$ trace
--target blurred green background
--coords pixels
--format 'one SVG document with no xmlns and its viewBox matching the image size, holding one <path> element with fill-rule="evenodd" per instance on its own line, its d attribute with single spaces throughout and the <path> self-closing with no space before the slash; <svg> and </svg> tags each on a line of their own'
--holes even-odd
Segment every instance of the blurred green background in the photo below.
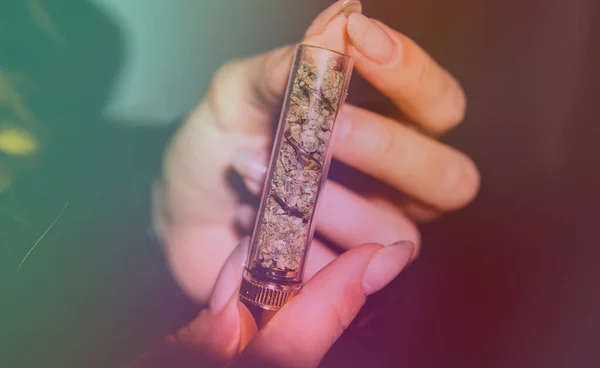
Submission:
<svg viewBox="0 0 600 368">
<path fill-rule="evenodd" d="M 181 118 L 199 101 L 217 67 L 230 58 L 249 55 L 300 39 L 303 29 L 323 4 L 302 5 L 277 1 L 115 0 L 3 0 L 0 4 L 0 367 L 108 367 L 133 356 L 192 316 L 197 311 L 172 283 L 158 248 L 149 235 L 149 188 L 152 176 L 158 174 L 163 146 Z M 158 313 L 167 318 L 148 324 Z"/>
<path fill-rule="evenodd" d="M 172 281 L 159 248 L 148 233 L 150 182 L 159 169 L 163 147 L 186 112 L 200 99 L 218 65 L 231 58 L 249 55 L 299 40 L 314 16 L 332 1 L 322 0 L 0 0 L 0 367 L 112 367 L 128 359 L 193 318 L 201 306 L 192 305 Z M 596 221 L 600 210 L 598 159 L 600 155 L 597 92 L 600 81 L 600 3 L 596 0 L 364 0 L 364 12 L 413 38 L 460 80 L 470 100 L 466 122 L 442 139 L 470 155 L 482 170 L 483 184 L 479 198 L 467 208 L 421 228 L 424 245 L 419 259 L 386 289 L 370 298 L 365 308 L 324 360 L 323 366 L 368 367 L 600 367 L 600 295 L 597 291 L 600 232 Z M 349 101 L 395 118 L 401 115 L 396 108 L 355 73 L 349 91 Z M 344 168 L 333 162 L 331 177 L 343 178 Z"/>
<path fill-rule="evenodd" d="M 212 1 L 177 0 L 173 1 L 147 0 L 92 0 L 94 4 L 119 26 L 124 41 L 123 62 L 106 110 L 107 114 L 121 119 L 139 121 L 169 121 L 188 111 L 195 104 L 210 80 L 213 71 L 225 61 L 234 57 L 246 56 L 299 40 L 303 31 L 322 7 L 327 5 L 329 1 L 293 2 L 266 0 L 240 1 L 236 0 Z"/>
</svg>

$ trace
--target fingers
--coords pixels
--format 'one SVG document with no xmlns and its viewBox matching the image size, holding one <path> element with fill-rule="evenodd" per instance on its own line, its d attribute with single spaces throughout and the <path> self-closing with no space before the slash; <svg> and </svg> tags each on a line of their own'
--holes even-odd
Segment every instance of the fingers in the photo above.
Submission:
<svg viewBox="0 0 600 368">
<path fill-rule="evenodd" d="M 352 191 L 347 188 L 329 180 L 326 184 L 318 208 L 316 230 L 319 234 L 343 248 L 347 249 L 362 243 L 373 242 L 384 244 L 390 244 L 400 239 L 408 239 L 418 246 L 420 242 L 418 228 L 399 211 L 388 206 L 382 206 Z M 266 159 L 265 155 L 239 151 L 234 162 L 234 169 L 242 176 L 247 188 L 255 195 L 259 195 L 263 184 L 266 171 Z M 255 207 L 243 206 L 237 210 L 238 222 L 244 229 L 252 229 L 256 211 Z"/>
<path fill-rule="evenodd" d="M 349 249 L 372 240 L 382 244 L 391 244 L 400 239 L 406 239 L 415 244 L 415 257 L 419 252 L 420 235 L 417 228 L 397 211 L 390 208 L 389 203 L 382 202 L 378 205 L 382 208 L 388 207 L 388 211 L 380 211 L 369 201 L 334 182 L 329 181 L 322 198 L 323 203 L 319 211 L 316 229 L 320 234 L 344 249 Z M 308 260 L 304 275 L 304 281 L 308 280 L 337 257 L 338 253 L 318 239 L 313 239 L 308 256 Z M 239 206 L 236 212 L 236 223 L 245 231 L 250 233 L 253 229 L 257 211 L 256 207 L 246 204 Z"/>
<path fill-rule="evenodd" d="M 291 302 L 279 311 L 271 320 L 255 337 L 236 362 L 240 366 L 259 366 L 316 367 L 332 345 L 356 316 L 368 296 L 384 287 L 398 275 L 408 262 L 414 250 L 414 246 L 408 241 L 385 247 L 375 244 L 367 244 L 346 252 L 318 273 Z"/>
<path fill-rule="evenodd" d="M 467 156 L 452 148 L 440 143 L 390 119 L 364 109 L 346 105 L 336 124 L 334 154 L 338 160 L 386 183 L 413 198 L 437 209 L 446 211 L 463 207 L 473 199 L 479 189 L 479 174 L 474 164 Z"/>
<path fill-rule="evenodd" d="M 418 247 L 420 243 L 420 237 L 419 232 L 415 225 L 402 214 L 402 212 L 392 206 L 385 206 L 370 200 L 329 179 L 326 184 L 316 214 L 316 232 L 320 235 L 344 249 L 348 249 L 367 242 L 374 242 L 382 244 L 390 244 L 402 239 L 410 240 Z M 256 211 L 255 206 L 243 205 L 238 208 L 236 217 L 239 224 L 250 232 L 253 227 Z M 245 176 L 248 188 L 259 187 L 250 176 Z"/>
<path fill-rule="evenodd" d="M 431 57 L 414 42 L 407 37 L 391 29 L 380 22 L 372 20 L 361 14 L 355 13 L 349 16 L 347 27 L 349 37 L 354 47 L 355 67 L 369 82 L 392 100 L 408 118 L 432 133 L 443 133 L 461 122 L 465 114 L 466 98 L 461 88 L 454 78 L 434 61 Z"/>
<path fill-rule="evenodd" d="M 406 195 L 434 210 L 449 211 L 463 207 L 472 201 L 479 189 L 480 181 L 478 170 L 470 158 L 453 148 L 421 134 L 410 128 L 384 116 L 346 104 L 336 123 L 334 153 L 335 158 L 344 163 L 376 178 L 399 190 Z M 248 189 L 255 193 L 260 191 L 266 169 L 266 154 L 257 155 L 246 152 L 237 155 L 233 167 L 243 176 Z M 412 213 L 419 208 L 417 204 L 409 206 Z"/>
<path fill-rule="evenodd" d="M 348 249 L 367 242 L 375 242 L 381 244 L 391 244 L 401 239 L 409 240 L 417 246 L 420 242 L 419 233 L 415 225 L 405 217 L 398 210 L 394 211 L 377 205 L 366 198 L 330 180 L 326 185 L 318 209 L 316 229 L 321 235 L 343 248 Z"/>
</svg>

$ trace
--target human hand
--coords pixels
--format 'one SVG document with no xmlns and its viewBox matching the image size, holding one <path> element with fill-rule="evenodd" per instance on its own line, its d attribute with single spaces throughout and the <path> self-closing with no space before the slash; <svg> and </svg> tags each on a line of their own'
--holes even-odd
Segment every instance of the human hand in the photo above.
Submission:
<svg viewBox="0 0 600 368">
<path fill-rule="evenodd" d="M 355 106 L 347 105 L 340 112 L 334 133 L 334 159 L 372 177 L 377 181 L 368 193 L 356 192 L 347 187 L 353 180 L 342 183 L 328 181 L 321 199 L 316 227 L 316 236 L 312 243 L 306 273 L 308 279 L 339 254 L 324 244 L 323 239 L 343 250 L 368 242 L 391 244 L 400 239 L 411 240 L 419 248 L 419 234 L 414 221 L 431 219 L 444 212 L 461 208 L 473 199 L 479 187 L 479 175 L 473 162 L 466 155 L 433 139 L 460 123 L 465 113 L 465 96 L 457 82 L 410 39 L 379 22 L 354 13 L 322 31 L 324 23 L 343 6 L 343 2 L 337 2 L 321 14 L 309 29 L 305 37 L 313 41 L 326 38 L 328 32 L 348 31 L 356 71 L 391 100 L 407 119 L 398 121 Z M 206 96 L 175 135 L 165 156 L 163 182 L 155 187 L 155 225 L 164 243 L 165 253 L 175 278 L 186 292 L 199 303 L 206 303 L 211 294 L 219 271 L 241 236 L 237 224 L 247 225 L 254 210 L 241 203 L 238 189 L 230 183 L 232 168 L 240 175 L 250 192 L 257 193 L 261 187 L 273 131 L 293 55 L 293 46 L 288 46 L 253 58 L 229 62 L 218 71 Z M 411 200 L 399 201 L 399 192 Z"/>
<path fill-rule="evenodd" d="M 368 296 L 383 288 L 398 275 L 414 254 L 414 245 L 409 241 L 386 246 L 371 243 L 359 246 L 338 257 L 312 278 L 295 298 L 287 304 L 259 331 L 249 310 L 239 300 L 238 294 L 243 265 L 247 251 L 249 239 L 245 238 L 229 257 L 219 276 L 207 310 L 202 311 L 194 321 L 130 364 L 129 368 L 168 367 L 218 367 L 230 364 L 234 367 L 316 367 L 332 345 L 356 316 Z"/>
</svg>

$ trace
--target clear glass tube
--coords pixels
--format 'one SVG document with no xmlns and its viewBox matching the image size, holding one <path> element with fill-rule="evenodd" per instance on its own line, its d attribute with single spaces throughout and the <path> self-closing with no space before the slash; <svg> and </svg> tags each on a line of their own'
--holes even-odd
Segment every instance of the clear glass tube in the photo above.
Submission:
<svg viewBox="0 0 600 368">
<path fill-rule="evenodd" d="M 352 68 L 351 56 L 316 46 L 298 45 L 293 62 L 263 192 L 251 241 L 240 293 L 242 301 L 267 310 L 278 310 L 301 289 L 304 268 L 315 225 L 314 217 L 317 204 L 325 183 L 332 153 L 330 145 L 336 118 L 345 98 Z"/>
</svg>

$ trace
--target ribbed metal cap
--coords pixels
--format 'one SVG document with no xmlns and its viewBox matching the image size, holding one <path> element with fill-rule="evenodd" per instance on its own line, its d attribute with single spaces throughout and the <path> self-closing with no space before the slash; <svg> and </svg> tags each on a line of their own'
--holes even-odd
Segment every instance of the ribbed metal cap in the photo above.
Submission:
<svg viewBox="0 0 600 368">
<path fill-rule="evenodd" d="M 243 301 L 259 307 L 266 310 L 277 310 L 284 306 L 291 298 L 297 294 L 300 289 L 300 286 L 284 286 L 268 283 L 264 283 L 254 278 L 246 272 L 244 272 L 240 290 L 240 299 Z"/>
</svg>

